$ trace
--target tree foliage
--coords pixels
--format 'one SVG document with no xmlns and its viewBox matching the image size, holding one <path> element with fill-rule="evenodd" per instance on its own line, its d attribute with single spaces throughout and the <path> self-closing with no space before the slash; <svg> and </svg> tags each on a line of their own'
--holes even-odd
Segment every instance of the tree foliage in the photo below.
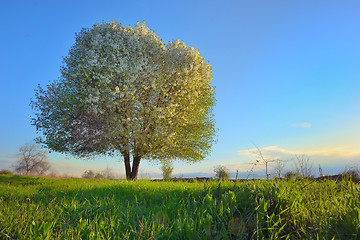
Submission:
<svg viewBox="0 0 360 240">
<path fill-rule="evenodd" d="M 0 175 L 12 175 L 13 173 L 9 170 L 4 169 L 0 170 Z"/>
<path fill-rule="evenodd" d="M 173 171 L 174 168 L 172 163 L 168 161 L 163 161 L 161 166 L 162 176 L 163 174 L 163 179 L 167 181 L 171 179 L 171 175 Z"/>
<path fill-rule="evenodd" d="M 95 172 L 92 170 L 87 170 L 82 174 L 82 178 L 86 178 L 88 179 L 95 178 L 100 179 L 104 178 L 104 175 L 100 172 Z"/>
<path fill-rule="evenodd" d="M 218 179 L 225 180 L 229 179 L 230 174 L 230 170 L 224 166 L 220 165 L 219 165 L 215 167 L 214 170 L 215 175 Z"/>
<path fill-rule="evenodd" d="M 27 144 L 23 146 L 19 149 L 18 160 L 15 166 L 15 171 L 20 174 L 31 175 L 41 175 L 48 171 L 49 170 L 51 166 L 49 162 L 48 163 L 46 153 L 45 151 L 41 151 L 39 146 L 33 143 L 31 144 Z"/>
<path fill-rule="evenodd" d="M 162 160 L 179 159 L 191 162 L 200 161 L 208 155 L 214 140 L 215 127 L 212 111 L 215 103 L 214 88 L 211 84 L 212 72 L 210 64 L 201 56 L 199 51 L 178 40 L 165 44 L 155 32 L 151 30 L 143 23 L 139 23 L 134 26 L 124 27 L 119 23 L 112 22 L 94 25 L 92 28 L 84 29 L 76 35 L 76 41 L 65 58 L 59 79 L 50 83 L 46 88 L 38 87 L 35 100 L 31 101 L 35 114 L 32 122 L 43 136 L 37 140 L 46 145 L 49 149 L 82 157 L 92 157 L 100 154 L 123 155 L 127 179 L 136 179 L 141 158 Z"/>
</svg>

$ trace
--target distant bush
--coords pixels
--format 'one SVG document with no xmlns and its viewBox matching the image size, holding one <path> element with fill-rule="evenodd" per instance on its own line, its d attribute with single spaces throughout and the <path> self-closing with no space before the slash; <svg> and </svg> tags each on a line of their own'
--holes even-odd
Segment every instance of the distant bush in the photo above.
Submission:
<svg viewBox="0 0 360 240">
<path fill-rule="evenodd" d="M 171 179 L 171 175 L 173 171 L 174 167 L 173 167 L 171 162 L 166 162 L 168 161 L 164 162 L 163 161 L 161 168 L 162 173 L 163 177 L 163 179 L 167 181 Z"/>
<path fill-rule="evenodd" d="M 53 170 L 49 172 L 46 176 L 50 178 L 58 178 L 59 177 L 59 173 L 54 170 Z"/>
<path fill-rule="evenodd" d="M 10 170 L 6 170 L 2 169 L 4 170 L 0 170 L 0 175 L 12 175 L 13 174 Z"/>
<path fill-rule="evenodd" d="M 301 178 L 300 174 L 296 172 L 292 171 L 289 171 L 284 174 L 285 179 L 289 180 L 292 179 Z"/>
<path fill-rule="evenodd" d="M 95 174 L 94 178 L 99 179 L 103 179 L 104 177 L 102 173 L 99 172 Z"/>
<path fill-rule="evenodd" d="M 225 166 L 219 165 L 215 167 L 214 171 L 215 175 L 218 179 L 225 180 L 229 179 L 230 173 L 230 172 Z"/>
<path fill-rule="evenodd" d="M 82 174 L 82 178 L 87 178 L 88 179 L 96 177 L 95 176 L 95 172 L 91 170 L 87 170 Z"/>
<path fill-rule="evenodd" d="M 92 179 L 90 178 L 103 179 L 104 177 L 104 175 L 100 172 L 95 172 L 92 170 L 87 170 L 82 174 L 82 178 Z"/>
<path fill-rule="evenodd" d="M 192 183 L 197 183 L 198 182 L 197 179 L 190 179 L 189 182 Z"/>
<path fill-rule="evenodd" d="M 360 182 L 360 171 L 357 169 L 353 168 L 351 169 L 345 169 L 343 173 L 341 175 L 344 177 L 342 178 L 347 178 L 355 182 Z"/>
<path fill-rule="evenodd" d="M 102 178 L 107 179 L 115 179 L 115 175 L 112 170 L 108 165 L 101 173 L 103 175 Z"/>
</svg>

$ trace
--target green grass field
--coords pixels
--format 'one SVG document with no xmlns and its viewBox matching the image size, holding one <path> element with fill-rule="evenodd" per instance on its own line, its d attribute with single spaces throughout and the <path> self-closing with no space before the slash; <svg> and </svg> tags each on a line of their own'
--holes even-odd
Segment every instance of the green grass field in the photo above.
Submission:
<svg viewBox="0 0 360 240">
<path fill-rule="evenodd" d="M 0 176 L 0 239 L 204 239 L 360 239 L 360 187 L 351 181 L 336 182 L 332 180 L 316 181 L 305 180 L 299 181 L 266 181 L 262 180 L 241 182 L 236 183 L 229 181 L 220 182 L 216 181 L 206 183 L 133 181 L 127 181 L 92 179 L 53 179 L 40 177 Z"/>
</svg>

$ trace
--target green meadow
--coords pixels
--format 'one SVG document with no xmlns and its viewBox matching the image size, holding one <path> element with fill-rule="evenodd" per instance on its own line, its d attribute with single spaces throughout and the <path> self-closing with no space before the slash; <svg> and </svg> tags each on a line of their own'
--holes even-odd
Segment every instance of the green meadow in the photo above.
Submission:
<svg viewBox="0 0 360 240">
<path fill-rule="evenodd" d="M 134 181 L 95 179 L 56 179 L 41 177 L 9 176 L 0 176 L 0 239 L 360 239 L 360 186 L 350 181 L 324 180 L 320 181 L 308 180 L 268 180 L 254 180 L 238 182 L 228 181 L 194 182 L 154 182 L 146 180 Z"/>
</svg>

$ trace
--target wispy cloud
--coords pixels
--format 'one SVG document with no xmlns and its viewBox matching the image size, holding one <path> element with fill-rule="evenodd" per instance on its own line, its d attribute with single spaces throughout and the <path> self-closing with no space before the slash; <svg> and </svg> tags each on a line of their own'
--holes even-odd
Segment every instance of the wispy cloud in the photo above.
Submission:
<svg viewBox="0 0 360 240">
<path fill-rule="evenodd" d="M 259 155 L 259 149 L 261 152 L 261 153 L 264 157 L 265 158 L 281 158 L 281 156 L 286 155 L 290 155 L 297 154 L 297 152 L 278 147 L 279 146 L 267 146 L 269 147 L 258 148 L 260 149 L 255 148 L 250 149 L 246 150 L 240 150 L 237 152 L 241 155 L 251 157 L 258 157 Z"/>
<path fill-rule="evenodd" d="M 354 149 L 344 146 L 335 146 L 337 147 L 327 148 L 321 149 L 308 152 L 307 154 L 311 156 L 329 156 L 343 158 L 351 158 L 360 157 L 360 150 L 358 149 Z"/>
<path fill-rule="evenodd" d="M 305 122 L 301 123 L 296 123 L 292 124 L 292 127 L 297 128 L 309 128 L 313 125 L 310 123 Z"/>
<path fill-rule="evenodd" d="M 259 148 L 263 155 L 267 157 L 276 158 L 281 158 L 285 156 L 292 156 L 295 154 L 305 154 L 309 156 L 328 157 L 336 157 L 340 159 L 346 159 L 351 158 L 360 157 L 360 150 L 352 148 L 345 146 L 338 146 L 307 151 L 299 151 L 282 148 L 278 146 L 269 146 L 267 147 Z M 258 157 L 258 149 L 254 148 L 252 149 L 244 150 L 240 150 L 237 152 L 241 155 L 252 157 Z"/>
</svg>

